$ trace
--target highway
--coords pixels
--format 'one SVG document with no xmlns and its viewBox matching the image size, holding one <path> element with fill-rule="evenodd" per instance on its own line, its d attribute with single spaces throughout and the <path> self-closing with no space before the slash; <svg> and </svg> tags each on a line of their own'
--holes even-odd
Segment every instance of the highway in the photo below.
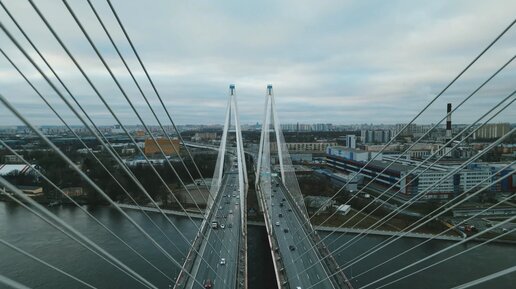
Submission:
<svg viewBox="0 0 516 289">
<path fill-rule="evenodd" d="M 213 288 L 236 288 L 241 244 L 242 238 L 240 204 L 238 182 L 238 174 L 236 168 L 232 168 L 224 179 L 221 192 L 214 205 L 212 217 L 209 221 L 209 225 L 216 221 L 219 224 L 217 228 L 208 227 L 206 236 L 207 242 L 205 241 L 200 248 L 199 253 L 207 262 L 201 261 L 198 255 L 192 273 L 195 277 L 195 280 L 200 283 L 189 282 L 188 288 L 200 288 L 199 283 L 202 284 L 207 288 L 208 280 L 210 280 Z M 221 258 L 225 258 L 225 264 L 221 264 Z"/>
<path fill-rule="evenodd" d="M 278 250 L 281 255 L 289 283 L 289 288 L 295 289 L 300 288 L 307 288 L 320 281 L 328 276 L 322 264 L 318 264 L 302 274 L 298 274 L 319 260 L 317 253 L 312 248 L 312 243 L 310 239 L 305 237 L 305 230 L 299 230 L 303 224 L 299 215 L 294 212 L 294 208 L 289 200 L 285 195 L 285 188 L 279 184 L 279 178 L 274 178 L 272 182 L 272 211 L 272 226 L 274 231 L 274 235 L 279 247 Z M 335 288 L 331 281 L 327 280 L 320 283 L 312 288 L 319 289 Z M 309 252 L 296 262 L 292 262 L 307 250 Z M 304 241 L 296 245 L 300 240 Z"/>
</svg>

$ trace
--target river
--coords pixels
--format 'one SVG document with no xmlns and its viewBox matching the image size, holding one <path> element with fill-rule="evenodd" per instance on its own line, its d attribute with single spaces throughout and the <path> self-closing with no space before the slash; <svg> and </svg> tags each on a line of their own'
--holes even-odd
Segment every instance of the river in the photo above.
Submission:
<svg viewBox="0 0 516 289">
<path fill-rule="evenodd" d="M 88 251 L 23 208 L 13 204 L 0 202 L 0 238 L 9 242 L 66 271 L 98 288 L 143 288 L 138 283 L 92 253 Z M 503 244 L 489 244 L 390 286 L 385 288 L 409 289 L 418 288 L 448 288 L 514 265 L 516 264 L 516 246 Z M 54 213 L 160 288 L 168 288 L 171 281 L 147 264 L 77 208 L 64 206 L 51 208 Z M 30 259 L 0 244 L 0 274 L 18 281 L 32 288 L 50 289 L 69 288 L 87 288 L 77 282 Z M 180 270 L 146 239 L 128 221 L 112 208 L 104 207 L 94 207 L 87 210 L 132 246 L 147 259 L 173 279 Z M 274 275 L 264 227 L 250 226 L 248 230 L 249 289 L 275 288 Z M 140 212 L 128 209 L 127 213 L 173 256 L 182 262 L 181 258 L 188 250 L 188 246 L 165 218 L 156 213 L 150 213 L 151 218 L 166 232 L 170 241 Z M 447 241 L 431 241 L 393 263 L 352 280 L 356 288 L 445 247 L 453 243 Z M 355 276 L 367 269 L 388 258 L 406 250 L 421 241 L 417 239 L 402 239 L 394 245 L 347 269 L 345 273 L 349 276 Z M 336 256 L 337 261 L 342 264 L 388 237 L 382 236 L 366 236 L 359 244 Z M 186 238 L 191 239 L 195 235 L 196 226 L 186 217 L 169 216 L 170 220 L 179 228 Z M 516 273 L 486 283 L 474 288 L 512 288 L 516 282 Z M 340 244 L 354 236 L 349 234 L 341 237 Z M 452 251 L 456 253 L 473 244 L 467 244 Z M 332 240 L 335 236 L 327 239 Z M 177 247 L 172 245 L 171 240 Z"/>
</svg>

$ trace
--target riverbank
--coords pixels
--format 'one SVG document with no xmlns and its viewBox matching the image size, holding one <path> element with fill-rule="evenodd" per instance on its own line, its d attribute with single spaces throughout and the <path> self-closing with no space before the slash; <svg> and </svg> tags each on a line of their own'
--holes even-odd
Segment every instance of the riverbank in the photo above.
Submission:
<svg viewBox="0 0 516 289">
<path fill-rule="evenodd" d="M 460 241 L 465 239 L 461 237 L 448 235 L 443 235 L 439 236 L 432 234 L 411 232 L 409 233 L 404 233 L 404 238 L 428 239 L 432 238 L 436 240 L 449 241 Z M 317 231 L 324 232 L 333 232 L 357 234 L 361 233 L 364 229 L 348 228 L 342 228 L 327 226 L 313 226 Z M 396 236 L 402 234 L 402 232 L 379 230 L 369 230 L 367 234 L 381 236 Z M 187 213 L 173 210 L 161 209 L 164 213 L 177 216 L 182 216 L 186 217 Z M 137 206 L 125 204 L 119 204 L 120 207 L 125 209 L 140 210 Z M 508 240 L 500 240 L 498 239 L 491 242 L 506 244 L 516 244 L 516 241 Z M 249 221 L 247 225 L 265 227 L 265 222 Z M 201 219 L 204 217 L 200 214 L 191 212 L 187 214 L 193 218 Z M 159 210 L 155 208 L 141 207 L 144 210 L 159 213 Z M 482 242 L 488 239 L 482 238 L 478 238 L 473 241 Z"/>
<path fill-rule="evenodd" d="M 405 238 L 428 239 L 432 238 L 436 240 L 451 241 L 460 241 L 464 239 L 461 237 L 448 235 L 438 236 L 432 234 L 418 233 L 411 232 L 404 235 Z M 348 228 L 342 228 L 327 226 L 313 226 L 317 231 L 324 232 L 334 232 L 357 234 L 361 233 L 364 229 Z M 203 219 L 203 215 L 197 212 L 187 212 L 187 213 L 175 210 L 165 209 L 161 209 L 165 214 L 183 217 L 189 217 L 200 220 Z M 160 213 L 159 209 L 148 207 L 139 207 L 134 205 L 124 204 L 118 204 L 119 208 L 130 210 L 144 210 L 149 212 Z M 369 230 L 368 234 L 380 236 L 393 236 L 400 235 L 401 232 L 381 230 Z M 253 226 L 265 227 L 265 222 L 248 221 L 248 225 Z M 494 240 L 493 242 L 505 244 L 516 244 L 516 241 L 508 240 Z M 487 240 L 488 239 L 478 238 L 474 240 L 480 242 Z"/>
<path fill-rule="evenodd" d="M 438 240 L 457 241 L 463 240 L 462 238 L 454 236 L 441 236 L 433 237 L 436 236 L 431 234 L 415 233 L 408 233 L 403 237 L 426 239 L 434 237 L 434 239 Z M 325 226 L 313 226 L 317 231 L 326 232 L 334 232 L 332 231 L 343 233 L 348 233 L 357 234 L 361 233 L 364 229 L 346 228 L 341 228 Z M 387 236 L 399 235 L 400 232 L 389 231 L 377 230 L 369 230 L 368 234 L 374 235 Z M 248 225 L 255 226 L 265 226 L 263 222 L 258 222 L 248 221 Z"/>
</svg>

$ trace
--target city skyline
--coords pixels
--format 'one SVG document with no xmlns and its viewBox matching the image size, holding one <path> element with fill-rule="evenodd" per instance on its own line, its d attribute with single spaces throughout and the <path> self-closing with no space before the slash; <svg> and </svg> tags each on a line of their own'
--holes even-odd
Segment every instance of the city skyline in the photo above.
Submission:
<svg viewBox="0 0 516 289">
<path fill-rule="evenodd" d="M 290 123 L 299 118 L 309 119 L 313 123 L 405 123 L 445 86 L 451 77 L 455 74 L 491 40 L 493 31 L 498 31 L 510 22 L 516 6 L 512 1 L 497 1 L 497 5 L 479 2 L 470 3 L 438 1 L 424 4 L 399 1 L 373 5 L 360 3 L 337 2 L 300 5 L 293 3 L 162 3 L 142 9 L 134 2 L 115 4 L 160 91 L 177 124 L 221 123 L 229 83 L 235 83 L 243 123 L 261 122 L 261 109 L 264 103 L 266 84 L 273 83 L 282 123 Z M 6 5 L 56 69 L 64 75 L 64 80 L 101 125 L 115 123 L 77 71 L 27 3 L 6 1 Z M 71 50 L 124 122 L 135 119 L 106 72 L 62 4 L 56 3 L 40 3 L 42 14 L 53 15 L 50 20 Z M 457 103 L 468 94 L 511 54 L 510 48 L 516 46 L 516 33 L 510 32 L 438 101 L 421 118 L 424 123 L 435 123 L 443 115 L 446 102 Z M 35 123 L 60 124 L 4 58 L 0 56 L 0 93 L 29 114 Z M 471 116 L 482 112 L 481 108 L 495 102 L 508 94 L 516 72 L 514 64 L 510 66 L 453 115 L 455 123 L 472 122 Z M 86 3 L 71 3 L 73 9 L 78 13 L 122 84 L 128 84 L 130 79 Z M 2 48 L 38 86 L 71 124 L 79 123 L 43 82 L 5 36 L 1 34 Z M 99 10 L 140 81 L 145 81 L 122 35 L 103 2 L 98 2 Z M 136 89 L 132 87 L 128 91 L 138 110 L 151 122 L 151 117 Z M 7 125 L 16 124 L 15 118 L 0 106 L 0 122 Z M 5 25 L 20 40 L 19 33 L 3 10 L 0 14 Z M 505 111 L 496 120 L 515 123 L 515 116 Z M 159 107 L 155 96 L 150 95 L 152 105 Z M 37 57 L 23 40 L 22 45 Z M 145 82 L 144 90 L 150 94 L 150 87 Z M 488 17 L 476 17 L 480 10 Z M 158 109 L 158 115 L 164 119 L 164 113 Z M 149 21 L 128 21 L 147 18 Z"/>
</svg>

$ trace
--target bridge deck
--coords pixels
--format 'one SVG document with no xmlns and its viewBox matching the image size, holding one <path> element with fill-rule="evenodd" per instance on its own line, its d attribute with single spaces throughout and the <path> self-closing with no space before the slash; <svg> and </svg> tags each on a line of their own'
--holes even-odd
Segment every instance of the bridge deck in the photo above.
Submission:
<svg viewBox="0 0 516 289">
<path fill-rule="evenodd" d="M 224 177 L 223 184 L 213 206 L 209 219 L 206 224 L 205 232 L 198 249 L 199 254 L 191 252 L 192 257 L 190 271 L 191 275 L 195 277 L 195 281 L 191 278 L 184 277 L 188 280 L 181 282 L 185 285 L 178 286 L 176 283 L 176 288 L 199 288 L 199 283 L 204 285 L 207 279 L 211 280 L 212 288 L 243 288 L 246 283 L 241 273 L 245 272 L 245 260 L 242 256 L 241 251 L 245 250 L 243 233 L 241 223 L 240 203 L 238 189 L 238 175 L 234 169 Z M 212 228 L 211 223 L 216 220 L 219 224 L 218 228 Z M 225 258 L 225 264 L 221 264 L 221 258 Z"/>
<path fill-rule="evenodd" d="M 326 278 L 333 273 L 330 269 L 329 271 L 327 262 L 318 263 L 307 271 L 301 274 L 300 273 L 320 260 L 321 256 L 320 248 L 313 248 L 314 242 L 313 238 L 306 238 L 307 232 L 304 225 L 305 224 L 304 217 L 288 195 L 286 189 L 278 178 L 272 179 L 272 190 L 270 200 L 265 201 L 268 205 L 269 210 L 264 210 L 272 216 L 264 216 L 269 218 L 272 225 L 272 235 L 277 246 L 273 253 L 281 255 L 281 260 L 282 268 L 277 269 L 282 272 L 277 272 L 277 276 L 288 281 L 281 284 L 282 288 L 315 288 L 351 288 L 345 282 L 334 277 Z"/>
</svg>

